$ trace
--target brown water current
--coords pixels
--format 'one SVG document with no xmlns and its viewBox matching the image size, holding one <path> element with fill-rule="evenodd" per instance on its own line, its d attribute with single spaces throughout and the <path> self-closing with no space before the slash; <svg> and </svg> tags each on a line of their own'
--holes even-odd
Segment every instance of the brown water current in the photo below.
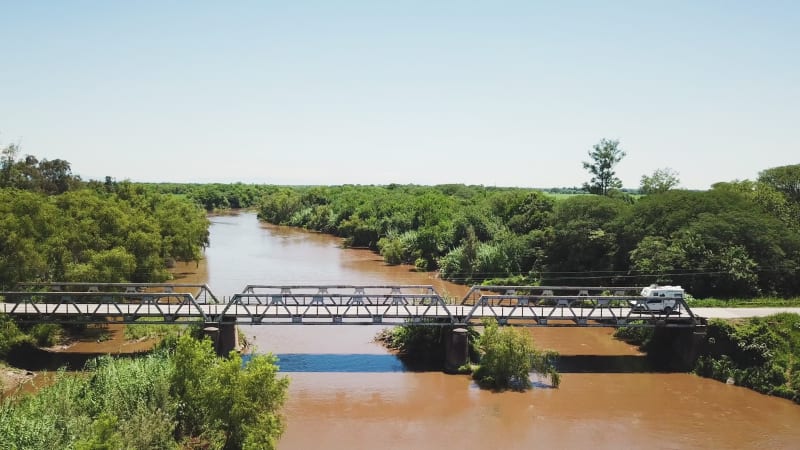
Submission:
<svg viewBox="0 0 800 450">
<path fill-rule="evenodd" d="M 637 349 L 611 337 L 612 330 L 591 328 L 539 328 L 530 330 L 538 346 L 561 352 L 562 383 L 559 389 L 550 389 L 544 382 L 528 392 L 493 393 L 478 389 L 468 377 L 432 372 L 412 372 L 373 340 L 377 326 L 252 326 L 242 328 L 261 352 L 277 353 L 283 371 L 292 381 L 285 411 L 287 430 L 280 442 L 280 449 L 412 448 L 417 449 L 466 448 L 524 449 L 535 448 L 800 448 L 800 405 L 685 373 L 653 373 Z M 338 238 L 296 229 L 260 224 L 253 213 L 212 217 L 211 246 L 207 251 L 208 283 L 218 296 L 239 292 L 246 284 L 433 284 L 439 292 L 461 297 L 467 287 L 446 283 L 429 274 L 414 272 L 410 266 L 386 266 L 378 255 L 366 250 L 342 249 Z"/>
</svg>

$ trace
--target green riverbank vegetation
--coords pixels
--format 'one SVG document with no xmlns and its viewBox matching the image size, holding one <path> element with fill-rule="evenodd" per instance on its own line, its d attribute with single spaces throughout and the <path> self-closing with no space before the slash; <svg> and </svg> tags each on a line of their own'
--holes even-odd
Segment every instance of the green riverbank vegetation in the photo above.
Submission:
<svg viewBox="0 0 800 450">
<path fill-rule="evenodd" d="M 387 348 L 396 352 L 400 358 L 412 364 L 419 363 L 435 367 L 441 365 L 445 358 L 445 348 L 444 339 L 448 336 L 446 327 L 431 325 L 416 325 L 410 324 L 383 329 L 379 332 L 375 339 Z M 470 346 L 474 346 L 478 335 L 470 326 L 469 333 Z"/>
<path fill-rule="evenodd" d="M 245 365 L 238 354 L 233 353 L 227 358 L 216 356 L 209 340 L 197 340 L 185 334 L 175 340 L 172 348 L 165 347 L 145 357 L 133 358 L 102 357 L 91 361 L 81 375 L 59 372 L 54 383 L 35 394 L 7 399 L 0 405 L 0 449 L 120 449 L 125 448 L 158 449 L 194 448 L 215 449 L 275 449 L 284 428 L 280 410 L 286 398 L 288 379 L 277 375 L 276 359 L 270 355 L 253 355 Z"/>
<path fill-rule="evenodd" d="M 796 307 L 800 306 L 800 297 L 783 298 L 775 297 L 756 297 L 754 298 L 733 298 L 729 299 L 707 298 L 704 299 L 686 298 L 687 304 L 690 308 L 699 307 L 737 307 L 741 308 L 752 307 Z"/>
<path fill-rule="evenodd" d="M 87 326 L 80 324 L 66 326 L 50 323 L 35 324 L 23 323 L 19 324 L 6 314 L 0 314 L 0 360 L 5 360 L 9 353 L 15 350 L 21 350 L 34 347 L 53 347 L 76 337 L 87 335 Z M 92 329 L 95 335 L 102 336 L 102 329 Z"/>
<path fill-rule="evenodd" d="M 470 358 L 479 363 L 466 365 L 459 369 L 460 373 L 472 374 L 478 385 L 486 389 L 499 390 L 513 389 L 524 390 L 531 387 L 530 374 L 534 372 L 549 377 L 552 386 L 557 388 L 560 383 L 560 376 L 555 366 L 558 355 L 555 351 L 540 351 L 535 348 L 532 337 L 526 329 L 511 327 L 500 327 L 495 319 L 486 319 L 483 323 L 483 335 L 472 327 L 468 327 L 468 337 Z M 375 339 L 388 348 L 397 351 L 400 357 L 411 364 L 418 363 L 427 363 L 429 367 L 440 366 L 445 359 L 445 339 L 449 338 L 447 327 L 424 325 L 403 325 L 382 330 Z"/>
<path fill-rule="evenodd" d="M 765 394 L 786 398 L 800 404 L 800 314 L 781 313 L 772 316 L 729 321 L 716 319 L 709 322 L 703 341 L 695 344 L 697 357 L 693 363 L 693 371 L 698 375 L 746 387 Z M 665 333 L 658 335 L 652 328 L 636 327 L 623 327 L 614 332 L 616 337 L 629 343 L 637 345 L 651 357 L 662 362 L 675 357 L 682 349 L 674 347 L 688 343 L 676 344 L 674 334 Z"/>
<path fill-rule="evenodd" d="M 800 165 L 763 170 L 757 181 L 718 182 L 708 191 L 690 191 L 664 187 L 638 199 L 614 188 L 605 189 L 605 195 L 577 195 L 557 199 L 533 189 L 454 185 L 424 186 L 413 185 L 302 187 L 274 187 L 266 192 L 259 209 L 260 218 L 272 223 L 302 227 L 343 237 L 348 246 L 369 248 L 380 253 L 388 264 L 413 264 L 420 270 L 438 270 L 443 278 L 462 283 L 569 285 L 622 285 L 679 284 L 697 298 L 749 298 L 771 296 L 783 298 L 800 296 L 800 221 L 800 200 L 792 189 L 800 179 Z"/>
<path fill-rule="evenodd" d="M 191 199 L 171 194 L 161 193 L 145 185 L 114 181 L 108 176 L 104 182 L 93 181 L 85 182 L 72 174 L 70 164 L 63 160 L 40 160 L 30 155 L 20 158 L 17 146 L 3 148 L 0 160 L 0 290 L 14 290 L 18 282 L 161 282 L 171 278 L 167 268 L 176 261 L 198 261 L 202 256 L 202 250 L 208 243 L 208 221 L 205 211 Z M 0 345 L 6 347 L 24 342 L 46 347 L 56 345 L 65 334 L 60 326 L 50 324 L 22 328 L 21 335 L 31 339 L 17 337 Z M 162 333 L 161 329 L 151 325 L 131 328 L 130 338 Z"/>
<path fill-rule="evenodd" d="M 553 351 L 541 351 L 536 349 L 531 336 L 527 329 L 508 326 L 500 327 L 495 319 L 484 319 L 483 324 L 484 329 L 478 340 L 479 364 L 472 369 L 472 376 L 481 387 L 496 390 L 514 389 L 523 390 L 531 387 L 530 374 L 533 372 L 548 376 L 553 387 L 558 388 L 560 384 L 560 375 L 556 369 L 555 364 L 558 354 Z"/>
<path fill-rule="evenodd" d="M 183 183 L 142 183 L 147 189 L 158 193 L 176 195 L 189 199 L 199 204 L 208 212 L 236 209 L 246 209 L 256 207 L 264 194 L 271 192 L 275 190 L 274 186 L 237 183 L 228 184 L 214 183 L 205 184 Z"/>
<path fill-rule="evenodd" d="M 695 372 L 700 375 L 750 388 L 759 392 L 789 399 L 800 404 L 800 315 L 784 313 L 767 317 L 750 319 L 734 322 L 718 320 L 711 321 L 708 326 L 705 345 L 697 362 Z"/>
<path fill-rule="evenodd" d="M 141 282 L 159 282 L 170 278 L 166 268 L 175 261 L 198 261 L 202 256 L 202 249 L 208 245 L 208 220 L 205 212 L 193 201 L 177 196 L 158 193 L 141 185 L 124 182 L 85 182 L 71 175 L 69 162 L 58 160 L 59 171 L 53 175 L 46 160 L 40 162 L 32 156 L 16 160 L 16 153 L 6 148 L 0 162 L 0 289 L 10 290 L 19 282 L 48 281 Z"/>
</svg>

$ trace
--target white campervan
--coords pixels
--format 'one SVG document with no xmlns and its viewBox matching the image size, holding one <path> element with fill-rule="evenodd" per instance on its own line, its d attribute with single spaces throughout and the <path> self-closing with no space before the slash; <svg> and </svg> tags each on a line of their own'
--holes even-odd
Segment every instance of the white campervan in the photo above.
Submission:
<svg viewBox="0 0 800 450">
<path fill-rule="evenodd" d="M 643 289 L 640 294 L 644 298 L 635 302 L 632 309 L 639 311 L 646 311 L 661 312 L 669 314 L 676 310 L 680 304 L 677 301 L 684 298 L 684 290 L 679 286 L 664 286 L 652 285 Z"/>
</svg>

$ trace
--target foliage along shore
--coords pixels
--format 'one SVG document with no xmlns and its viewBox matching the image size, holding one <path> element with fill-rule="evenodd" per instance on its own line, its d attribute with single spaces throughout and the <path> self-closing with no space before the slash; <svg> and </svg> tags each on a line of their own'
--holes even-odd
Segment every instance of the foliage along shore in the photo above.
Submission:
<svg viewBox="0 0 800 450">
<path fill-rule="evenodd" d="M 160 193 L 154 188 L 128 182 L 117 182 L 107 176 L 104 182 L 92 181 L 85 182 L 72 174 L 70 164 L 63 160 L 42 160 L 30 155 L 20 157 L 18 147 L 11 145 L 0 151 L 0 290 L 13 290 L 19 282 L 162 282 L 171 278 L 170 268 L 178 261 L 199 261 L 204 247 L 208 245 L 208 220 L 204 211 L 191 199 L 171 194 Z M 48 347 L 58 343 L 64 333 L 61 327 L 49 323 L 20 329 L 0 328 L 0 336 L 7 337 L 0 344 L 0 358 L 15 344 L 27 343 Z"/>
<path fill-rule="evenodd" d="M 468 327 L 468 336 L 470 360 L 464 367 L 459 368 L 459 373 L 470 374 L 482 388 L 499 391 L 508 389 L 525 390 L 531 387 L 530 373 L 535 372 L 549 377 L 552 387 L 559 388 L 561 378 L 554 364 L 559 354 L 553 351 L 541 351 L 536 348 L 531 335 L 527 330 L 513 327 L 500 327 L 495 319 L 486 319 L 483 323 L 483 334 L 478 333 L 473 327 Z M 375 339 L 388 349 L 396 351 L 407 364 L 427 364 L 433 367 L 441 368 L 445 357 L 445 340 L 450 337 L 445 327 L 428 325 L 413 325 L 409 324 L 382 330 Z"/>
<path fill-rule="evenodd" d="M 800 182 L 800 165 L 770 168 L 761 172 L 757 181 L 717 182 L 708 192 L 673 189 L 677 179 L 657 189 L 642 189 L 647 195 L 633 195 L 629 191 L 610 188 L 599 191 L 604 195 L 554 195 L 538 189 L 450 185 L 426 186 L 389 184 L 384 186 L 288 186 L 229 184 L 146 184 L 147 189 L 183 196 L 211 211 L 233 207 L 258 209 L 260 219 L 277 224 L 301 227 L 342 237 L 348 246 L 369 248 L 380 253 L 388 264 L 413 264 L 420 270 L 438 270 L 443 278 L 460 283 L 579 285 L 622 285 L 679 284 L 697 298 L 742 299 L 774 297 L 780 299 L 800 296 L 797 274 L 800 269 L 800 195 L 796 187 Z"/>
<path fill-rule="evenodd" d="M 272 223 L 302 227 L 343 237 L 347 245 L 377 250 L 388 264 L 409 263 L 421 270 L 438 270 L 443 278 L 464 284 L 487 282 L 507 284 L 574 285 L 622 285 L 679 284 L 696 297 L 741 298 L 772 296 L 783 298 L 800 295 L 800 221 L 800 198 L 771 175 L 779 168 L 764 170 L 758 182 L 740 181 L 715 184 L 709 191 L 666 190 L 638 198 L 611 189 L 607 195 L 582 195 L 556 200 L 537 190 L 456 185 L 425 186 L 403 185 L 373 186 L 273 187 L 266 192 L 259 210 L 259 218 Z M 792 167 L 795 178 L 800 179 L 800 165 Z"/>
<path fill-rule="evenodd" d="M 800 404 L 800 314 L 782 313 L 772 316 L 728 321 L 716 319 L 709 322 L 703 342 L 699 346 L 693 372 L 701 376 L 746 387 L 765 394 L 786 398 Z M 662 351 L 670 343 L 660 342 L 665 339 L 655 335 L 651 328 L 619 328 L 614 336 L 631 343 L 639 345 L 643 351 L 658 358 L 663 358 Z"/>
<path fill-rule="evenodd" d="M 196 261 L 201 257 L 203 248 L 208 245 L 208 220 L 203 209 L 189 199 L 157 192 L 144 186 L 127 182 L 117 182 L 107 177 L 105 182 L 92 181 L 84 182 L 72 174 L 68 161 L 56 160 L 59 170 L 54 173 L 50 162 L 30 156 L 18 160 L 14 147 L 4 149 L 0 161 L 0 274 L 0 289 L 10 290 L 19 282 L 49 281 L 140 282 L 162 282 L 170 277 L 167 268 L 175 261 Z"/>
<path fill-rule="evenodd" d="M 59 448 L 96 449 L 136 448 L 159 449 L 190 448 L 225 449 L 250 448 L 275 448 L 285 426 L 279 411 L 286 398 L 288 378 L 277 376 L 278 369 L 273 355 L 253 355 L 245 366 L 239 354 L 233 353 L 227 358 L 216 356 L 209 340 L 198 340 L 187 333 L 168 341 L 155 352 L 141 358 L 117 358 L 106 356 L 89 362 L 84 377 L 59 372 L 54 383 L 35 394 L 4 400 L 0 406 L 0 434 L 3 438 L 0 448 L 52 449 Z"/>
</svg>

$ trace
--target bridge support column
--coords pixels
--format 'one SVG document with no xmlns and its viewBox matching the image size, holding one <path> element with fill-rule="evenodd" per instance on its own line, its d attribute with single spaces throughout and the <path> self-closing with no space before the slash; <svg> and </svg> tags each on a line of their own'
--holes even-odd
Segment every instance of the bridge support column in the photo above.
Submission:
<svg viewBox="0 0 800 450">
<path fill-rule="evenodd" d="M 665 369 L 686 371 L 693 369 L 697 360 L 701 353 L 705 340 L 705 329 L 677 328 L 656 327 L 649 345 L 648 356 L 656 358 L 655 362 L 659 369 Z"/>
<path fill-rule="evenodd" d="M 457 373 L 459 368 L 469 362 L 469 352 L 468 333 L 466 329 L 462 328 L 456 328 L 450 330 L 445 342 L 445 371 L 448 373 Z"/>
<path fill-rule="evenodd" d="M 235 350 L 239 347 L 238 336 L 235 323 L 208 323 L 203 330 L 205 335 L 210 338 L 214 346 L 216 353 L 220 356 L 226 356 L 233 350 Z"/>
</svg>

